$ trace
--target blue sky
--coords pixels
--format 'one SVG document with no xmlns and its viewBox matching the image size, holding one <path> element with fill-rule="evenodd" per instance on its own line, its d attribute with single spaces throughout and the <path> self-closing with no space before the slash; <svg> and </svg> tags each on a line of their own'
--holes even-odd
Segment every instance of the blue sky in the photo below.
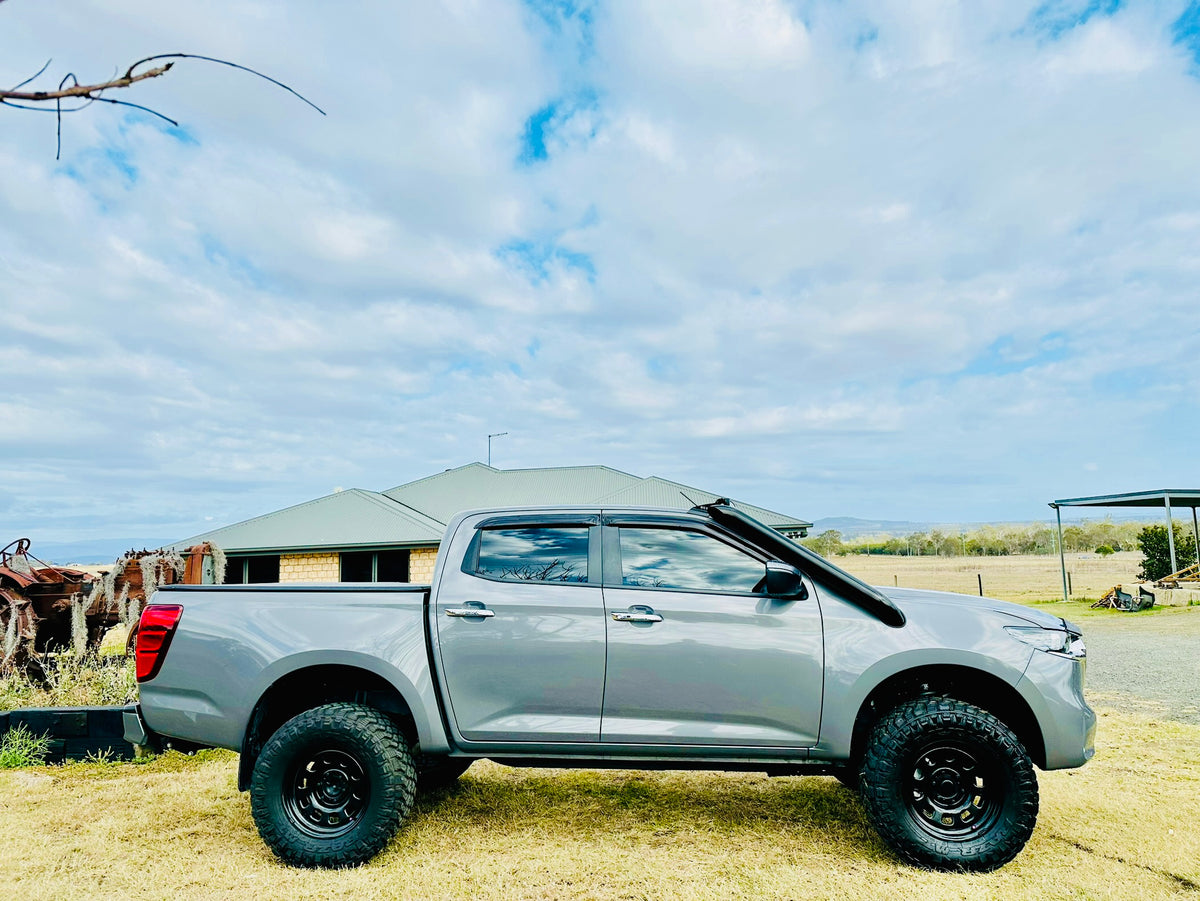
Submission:
<svg viewBox="0 0 1200 901">
<path fill-rule="evenodd" d="M 691 484 L 812 519 L 837 515 L 948 522 L 1048 518 L 1048 499 L 1163 487 L 1197 487 L 1200 384 L 1200 3 L 1069 0 L 964 3 L 807 0 L 568 0 L 237 4 L 10 0 L 0 5 L 0 79 L 15 85 L 53 58 L 46 80 L 102 78 L 145 54 L 177 49 L 239 61 L 285 81 L 328 111 L 325 118 L 263 81 L 191 60 L 128 96 L 182 122 L 182 130 L 130 110 L 92 109 L 64 120 L 62 160 L 54 160 L 54 117 L 0 109 L 0 310 L 0 534 L 52 541 L 139 535 L 178 538 L 347 487 L 381 489 L 485 457 L 491 432 L 494 463 L 507 468 L 599 463 Z"/>
</svg>

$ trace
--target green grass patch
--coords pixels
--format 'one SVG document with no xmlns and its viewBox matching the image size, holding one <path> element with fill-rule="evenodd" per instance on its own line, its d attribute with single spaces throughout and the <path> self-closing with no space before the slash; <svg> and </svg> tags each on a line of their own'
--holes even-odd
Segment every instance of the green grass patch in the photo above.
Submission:
<svg viewBox="0 0 1200 901">
<path fill-rule="evenodd" d="M 0 740 L 0 769 L 41 766 L 49 753 L 49 740 L 46 735 L 36 736 L 22 723 L 7 731 Z"/>
</svg>

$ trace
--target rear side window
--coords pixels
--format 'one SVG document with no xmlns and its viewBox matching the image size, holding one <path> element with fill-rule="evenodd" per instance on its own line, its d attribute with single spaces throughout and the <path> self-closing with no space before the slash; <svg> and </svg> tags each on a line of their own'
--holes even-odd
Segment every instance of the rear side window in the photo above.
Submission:
<svg viewBox="0 0 1200 901">
<path fill-rule="evenodd" d="M 622 566 L 622 584 L 633 587 L 742 593 L 760 592 L 765 589 L 766 564 L 714 538 L 697 532 L 649 528 L 621 528 L 619 536 Z"/>
<path fill-rule="evenodd" d="M 587 581 L 588 546 L 589 532 L 588 527 L 537 527 L 483 529 L 478 534 L 478 556 L 474 572 L 483 577 L 508 581 L 568 582 L 582 583 Z"/>
</svg>

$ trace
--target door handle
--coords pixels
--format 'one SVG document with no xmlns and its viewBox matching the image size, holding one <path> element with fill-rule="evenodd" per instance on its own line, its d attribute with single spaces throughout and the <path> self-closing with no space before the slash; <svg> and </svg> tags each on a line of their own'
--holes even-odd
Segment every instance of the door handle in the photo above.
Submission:
<svg viewBox="0 0 1200 901">
<path fill-rule="evenodd" d="M 611 615 L 612 620 L 619 622 L 648 623 L 655 623 L 663 621 L 663 617 L 655 613 L 633 612 L 612 612 Z"/>
<path fill-rule="evenodd" d="M 467 607 L 463 608 L 447 608 L 445 611 L 446 615 L 452 617 L 473 617 L 488 618 L 496 616 L 494 611 L 480 607 Z"/>
</svg>

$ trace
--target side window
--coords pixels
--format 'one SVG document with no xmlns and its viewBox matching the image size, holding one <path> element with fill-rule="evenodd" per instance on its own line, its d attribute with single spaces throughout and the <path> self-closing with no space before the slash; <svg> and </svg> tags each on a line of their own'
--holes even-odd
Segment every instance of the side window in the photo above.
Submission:
<svg viewBox="0 0 1200 901">
<path fill-rule="evenodd" d="M 478 562 L 474 573 L 489 578 L 510 581 L 574 582 L 587 582 L 587 575 L 589 529 L 585 527 L 539 527 L 484 529 L 479 532 Z"/>
<path fill-rule="evenodd" d="M 747 593 L 764 590 L 766 569 L 765 564 L 714 538 L 698 532 L 650 528 L 620 528 L 619 533 L 622 567 L 622 584 L 637 587 Z"/>
</svg>

